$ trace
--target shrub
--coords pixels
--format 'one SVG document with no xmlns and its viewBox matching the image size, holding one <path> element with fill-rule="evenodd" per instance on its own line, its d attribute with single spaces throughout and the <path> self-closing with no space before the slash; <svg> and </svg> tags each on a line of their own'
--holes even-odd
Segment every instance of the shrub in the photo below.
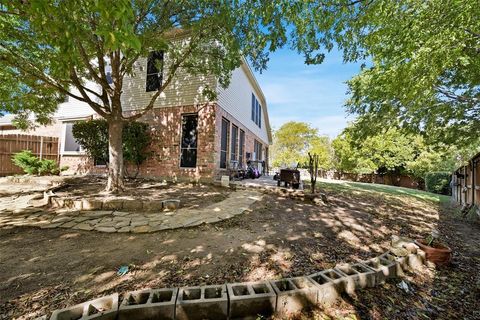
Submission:
<svg viewBox="0 0 480 320">
<path fill-rule="evenodd" d="M 108 163 L 108 124 L 106 120 L 102 119 L 96 119 L 87 121 L 78 122 L 73 125 L 72 133 L 77 142 L 85 149 L 88 156 L 98 162 Z M 137 175 L 139 166 L 148 158 L 149 154 L 146 150 L 151 141 L 151 137 L 148 131 L 149 125 L 145 123 L 137 122 L 129 122 L 124 125 L 123 132 L 123 146 L 124 160 L 137 166 Z"/>
<path fill-rule="evenodd" d="M 93 120 L 76 122 L 73 126 L 72 133 L 75 139 L 85 150 L 88 156 L 99 162 L 106 163 L 108 162 L 108 125 L 105 119 L 95 119 Z"/>
<path fill-rule="evenodd" d="M 58 175 L 61 171 L 56 161 L 48 159 L 41 159 L 37 157 L 29 150 L 24 150 L 15 154 L 12 158 L 13 163 L 23 169 L 25 173 L 32 175 Z"/>
<path fill-rule="evenodd" d="M 451 176 L 451 172 L 428 172 L 425 177 L 425 185 L 426 191 L 435 193 L 439 194 L 450 195 L 451 193 L 450 186 Z"/>
</svg>

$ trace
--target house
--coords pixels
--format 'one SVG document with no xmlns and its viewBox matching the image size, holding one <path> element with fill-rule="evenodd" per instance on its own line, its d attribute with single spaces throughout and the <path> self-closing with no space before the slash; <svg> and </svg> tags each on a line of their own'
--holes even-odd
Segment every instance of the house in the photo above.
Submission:
<svg viewBox="0 0 480 320">
<path fill-rule="evenodd" d="M 180 70 L 172 82 L 158 98 L 152 110 L 139 120 L 150 124 L 152 139 L 151 156 L 140 168 L 139 176 L 161 178 L 171 180 L 214 180 L 227 173 L 232 166 L 245 167 L 248 160 L 257 160 L 264 168 L 268 166 L 268 148 L 272 141 L 266 99 L 247 62 L 243 61 L 240 67 L 233 71 L 230 85 L 223 89 L 212 76 L 192 76 Z M 97 116 L 88 104 L 70 97 L 65 102 L 60 104 L 51 125 L 37 128 L 29 133 L 37 135 L 56 136 L 60 138 L 59 151 L 60 166 L 68 166 L 69 174 L 103 173 L 106 169 L 105 164 L 88 158 L 72 136 L 72 127 L 75 122 L 88 120 Z M 134 76 L 124 80 L 122 104 L 126 113 L 146 106 L 155 89 L 149 88 L 148 58 L 138 59 L 134 66 Z M 201 93 L 206 85 L 216 90 L 217 98 L 212 102 Z M 12 132 L 16 131 L 9 120 L 0 122 L 0 132 Z M 91 88 L 95 90 L 95 84 L 91 83 Z"/>
</svg>

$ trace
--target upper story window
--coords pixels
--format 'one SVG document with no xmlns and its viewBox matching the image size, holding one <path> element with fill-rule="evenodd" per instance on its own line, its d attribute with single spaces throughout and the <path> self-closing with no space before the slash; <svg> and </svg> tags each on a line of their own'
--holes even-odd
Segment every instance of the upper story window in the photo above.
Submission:
<svg viewBox="0 0 480 320">
<path fill-rule="evenodd" d="M 147 62 L 146 90 L 146 92 L 156 91 L 160 89 L 162 81 L 163 73 L 163 51 L 154 51 L 150 53 Z"/>
<path fill-rule="evenodd" d="M 261 128 L 262 118 L 262 108 L 258 100 L 252 92 L 252 96 L 251 115 L 251 119 L 257 126 Z"/>
</svg>

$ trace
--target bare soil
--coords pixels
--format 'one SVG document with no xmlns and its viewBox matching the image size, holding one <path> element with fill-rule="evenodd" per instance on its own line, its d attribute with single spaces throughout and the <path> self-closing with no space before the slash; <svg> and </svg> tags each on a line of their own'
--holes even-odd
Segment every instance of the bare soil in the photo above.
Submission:
<svg viewBox="0 0 480 320">
<path fill-rule="evenodd" d="M 138 179 L 126 181 L 125 186 L 125 192 L 118 195 L 107 194 L 104 191 L 106 183 L 106 179 L 101 177 L 85 176 L 87 177 L 80 177 L 68 178 L 64 180 L 65 186 L 55 192 L 58 197 L 76 199 L 96 199 L 100 200 L 108 198 L 127 199 L 152 200 L 180 199 L 180 207 L 197 208 L 203 208 L 211 204 L 224 200 L 232 190 L 211 184 L 175 183 Z"/>
<path fill-rule="evenodd" d="M 367 192 L 348 192 L 326 191 L 330 201 L 328 205 L 320 206 L 269 195 L 249 213 L 212 225 L 148 234 L 112 234 L 53 229 L 17 228 L 0 230 L 0 319 L 30 319 L 51 311 L 114 292 L 121 293 L 147 287 L 176 287 L 188 285 L 216 284 L 237 281 L 261 280 L 310 274 L 342 262 L 350 262 L 375 256 L 386 250 L 392 234 L 416 238 L 425 237 L 433 227 L 448 237 L 444 240 L 454 251 L 454 263 L 448 268 L 426 271 L 417 275 L 408 275 L 407 280 L 415 292 L 407 293 L 397 287 L 398 280 L 393 280 L 378 288 L 364 290 L 354 297 L 345 296 L 340 303 L 330 308 L 297 315 L 299 319 L 314 319 L 355 317 L 365 319 L 479 319 L 480 279 L 478 273 L 480 258 L 480 226 L 455 219 L 447 207 L 408 196 L 398 197 Z M 130 272 L 121 278 L 115 274 L 121 265 L 130 265 Z"/>
</svg>

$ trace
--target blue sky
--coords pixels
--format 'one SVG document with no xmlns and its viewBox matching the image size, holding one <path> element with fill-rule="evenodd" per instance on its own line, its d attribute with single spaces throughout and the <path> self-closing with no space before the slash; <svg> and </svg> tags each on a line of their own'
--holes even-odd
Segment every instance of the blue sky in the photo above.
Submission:
<svg viewBox="0 0 480 320">
<path fill-rule="evenodd" d="M 323 64 L 306 66 L 302 57 L 295 52 L 284 49 L 272 54 L 267 69 L 261 74 L 257 72 L 255 73 L 267 100 L 270 121 L 272 128 L 277 129 L 284 123 L 288 121 L 301 121 L 309 123 L 323 134 L 328 135 L 333 138 L 347 125 L 346 113 L 343 105 L 347 97 L 346 93 L 347 89 L 346 81 L 359 72 L 361 63 L 352 63 L 344 64 L 341 53 L 335 50 L 327 54 Z"/>
</svg>

